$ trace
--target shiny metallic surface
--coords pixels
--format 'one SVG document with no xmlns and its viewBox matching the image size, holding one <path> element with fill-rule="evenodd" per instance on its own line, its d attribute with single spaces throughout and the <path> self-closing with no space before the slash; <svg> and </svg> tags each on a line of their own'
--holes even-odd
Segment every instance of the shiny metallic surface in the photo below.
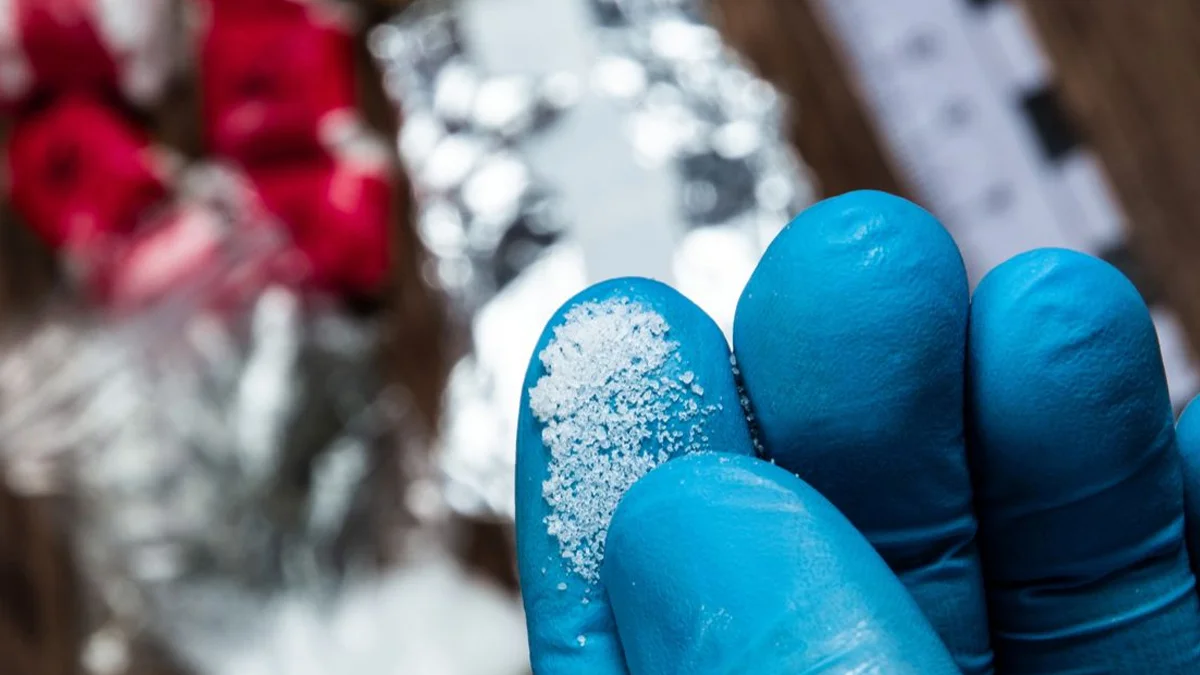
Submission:
<svg viewBox="0 0 1200 675">
<path fill-rule="evenodd" d="M 737 297 L 763 249 L 786 222 L 813 198 L 813 190 L 803 164 L 792 154 L 783 130 L 785 103 L 771 86 L 753 74 L 724 43 L 697 0 L 430 0 L 418 4 L 376 29 L 369 41 L 403 124 L 398 143 L 418 193 L 420 235 L 434 257 L 427 276 L 449 290 L 475 347 L 453 370 L 441 454 L 444 491 L 453 510 L 472 515 L 510 516 L 515 419 L 525 363 L 543 324 L 557 306 L 590 283 L 615 275 L 636 274 L 670 280 L 730 331 Z"/>
<path fill-rule="evenodd" d="M 148 634 L 203 672 L 229 672 L 213 667 L 213 658 L 223 658 L 250 632 L 266 629 L 259 623 L 276 595 L 328 595 L 350 574 L 370 567 L 372 548 L 368 478 L 392 430 L 403 427 L 403 398 L 383 389 L 372 366 L 379 332 L 371 322 L 346 316 L 332 304 L 304 295 L 271 271 L 288 250 L 231 175 L 215 170 L 188 185 L 188 208 L 203 211 L 223 225 L 220 255 L 198 276 L 181 281 L 165 298 L 137 308 L 101 311 L 72 306 L 42 318 L 29 330 L 6 335 L 0 356 L 0 476 L 19 494 L 58 500 L 69 526 L 95 606 L 95 627 L 83 659 L 92 672 L 117 672 L 132 643 Z"/>
</svg>

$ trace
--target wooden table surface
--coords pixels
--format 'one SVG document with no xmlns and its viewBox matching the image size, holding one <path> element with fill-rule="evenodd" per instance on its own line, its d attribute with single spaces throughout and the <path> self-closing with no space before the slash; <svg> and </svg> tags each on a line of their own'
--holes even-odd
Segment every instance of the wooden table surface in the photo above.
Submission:
<svg viewBox="0 0 1200 675">
<path fill-rule="evenodd" d="M 1178 312 L 1195 345 L 1200 346 L 1200 111 L 1200 3 L 1193 0 L 1157 0 L 1141 3 L 1124 0 L 1021 0 L 1053 63 L 1067 110 L 1101 160 L 1128 216 L 1132 251 L 1142 274 Z M 907 194 L 904 179 L 892 170 L 870 121 L 864 114 L 836 42 L 823 32 L 809 0 L 716 0 L 725 35 L 771 80 L 795 101 L 794 141 L 816 175 L 824 195 L 859 188 L 874 188 Z"/>
<path fill-rule="evenodd" d="M 1025 6 L 1057 68 L 1062 93 L 1093 148 L 1102 159 L 1129 218 L 1133 246 L 1149 276 L 1159 283 L 1167 301 L 1179 311 L 1195 345 L 1200 345 L 1200 116 L 1200 4 L 1192 0 L 1156 0 L 1138 3 L 1121 0 L 1026 0 Z"/>
</svg>

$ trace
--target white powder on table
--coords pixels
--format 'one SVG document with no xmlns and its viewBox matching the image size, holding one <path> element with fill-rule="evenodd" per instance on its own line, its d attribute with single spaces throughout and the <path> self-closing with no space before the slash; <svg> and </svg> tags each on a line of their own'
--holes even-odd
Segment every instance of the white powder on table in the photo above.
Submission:
<svg viewBox="0 0 1200 675">
<path fill-rule="evenodd" d="M 539 357 L 546 373 L 530 391 L 530 410 L 544 426 L 542 439 L 549 452 L 548 477 L 543 484 L 543 496 L 551 510 L 545 521 L 549 533 L 559 541 L 561 554 L 574 572 L 591 584 L 598 579 L 609 522 L 621 497 L 637 480 L 674 455 L 705 449 L 704 420 L 717 407 L 700 405 L 702 390 L 690 370 L 681 376 L 669 374 L 670 361 L 681 364 L 677 343 L 667 340 L 668 325 L 661 315 L 632 300 L 615 299 L 581 304 L 571 309 Z"/>
</svg>

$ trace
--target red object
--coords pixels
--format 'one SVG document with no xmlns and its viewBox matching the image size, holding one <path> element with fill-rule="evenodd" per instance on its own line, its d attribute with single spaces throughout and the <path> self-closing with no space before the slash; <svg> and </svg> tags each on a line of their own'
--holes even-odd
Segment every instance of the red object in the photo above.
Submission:
<svg viewBox="0 0 1200 675">
<path fill-rule="evenodd" d="M 281 220 L 310 264 L 310 284 L 321 290 L 338 293 L 369 296 L 378 294 L 386 280 L 390 261 L 389 243 L 391 195 L 391 181 L 387 171 L 377 165 L 329 160 L 301 165 L 275 167 L 253 175 L 266 208 Z"/>
<path fill-rule="evenodd" d="M 253 218 L 253 222 L 230 222 L 227 214 L 220 213 L 209 204 L 185 201 L 163 210 L 127 241 L 115 248 L 88 280 L 88 286 L 94 296 L 112 310 L 129 311 L 141 309 L 166 299 L 196 302 L 209 310 L 226 310 L 240 306 L 272 284 L 297 285 L 304 271 L 296 252 L 265 214 L 243 213 L 238 216 Z"/>
<path fill-rule="evenodd" d="M 235 160 L 248 172 L 259 191 L 266 209 L 279 219 L 308 264 L 307 284 L 322 291 L 351 295 L 377 295 L 388 273 L 391 200 L 391 180 L 386 162 L 364 133 L 357 117 L 352 32 L 345 4 L 318 0 L 202 0 L 209 15 L 201 49 L 200 69 L 204 98 L 205 137 L 212 152 Z"/>
<path fill-rule="evenodd" d="M 46 110 L 17 122 L 12 132 L 6 159 L 12 204 L 30 228 L 55 249 L 78 252 L 91 249 L 107 239 L 131 232 L 145 210 L 166 197 L 168 168 L 162 156 L 140 131 L 102 105 L 83 98 L 65 98 Z"/>
<path fill-rule="evenodd" d="M 65 92 L 103 94 L 118 93 L 137 103 L 149 102 L 157 97 L 168 70 L 167 35 L 170 5 L 168 0 L 8 0 L 0 13 L 0 103 L 11 108 L 35 97 Z"/>
<path fill-rule="evenodd" d="M 204 123 L 208 149 L 250 167 L 278 161 L 322 155 L 321 128 L 329 117 L 355 108 L 354 66 L 351 35 L 340 24 L 316 20 L 313 11 L 256 12 L 245 9 L 213 11 L 202 46 L 200 67 L 204 97 Z M 296 4 L 286 0 L 254 0 L 253 5 L 289 7 Z M 232 0 L 216 1 L 214 9 L 232 4 Z"/>
<path fill-rule="evenodd" d="M 88 285 L 111 306 L 125 308 L 145 305 L 178 289 L 190 281 L 199 279 L 216 264 L 223 236 L 222 223 L 217 215 L 206 209 L 198 207 L 171 209 L 137 236 L 115 248 L 103 269 L 98 270 Z"/>
<path fill-rule="evenodd" d="M 207 10 L 210 18 L 221 19 L 233 17 L 244 17 L 289 18 L 306 15 L 307 13 L 325 8 L 326 0 L 196 0 L 199 4 Z"/>
</svg>

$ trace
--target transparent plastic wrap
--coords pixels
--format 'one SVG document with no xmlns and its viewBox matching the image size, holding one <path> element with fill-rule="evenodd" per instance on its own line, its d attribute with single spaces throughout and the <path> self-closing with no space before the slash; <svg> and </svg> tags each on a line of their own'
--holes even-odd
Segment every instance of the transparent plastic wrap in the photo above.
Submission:
<svg viewBox="0 0 1200 675">
<path fill-rule="evenodd" d="M 375 364 L 380 330 L 373 319 L 347 315 L 334 301 L 304 290 L 305 266 L 241 180 L 229 171 L 211 168 L 190 173 L 176 202 L 151 216 L 136 239 L 89 258 L 90 267 L 72 271 L 93 296 L 90 301 L 59 306 L 6 337 L 0 357 L 0 465 L 8 485 L 20 494 L 51 498 L 60 504 L 94 600 L 93 632 L 85 661 L 93 672 L 121 672 L 132 642 L 147 636 L 209 673 L 206 664 L 255 631 L 270 597 L 280 592 L 332 598 L 346 576 L 372 567 L 378 557 L 377 482 L 393 470 L 399 430 L 410 430 L 403 395 L 381 381 Z"/>
</svg>

